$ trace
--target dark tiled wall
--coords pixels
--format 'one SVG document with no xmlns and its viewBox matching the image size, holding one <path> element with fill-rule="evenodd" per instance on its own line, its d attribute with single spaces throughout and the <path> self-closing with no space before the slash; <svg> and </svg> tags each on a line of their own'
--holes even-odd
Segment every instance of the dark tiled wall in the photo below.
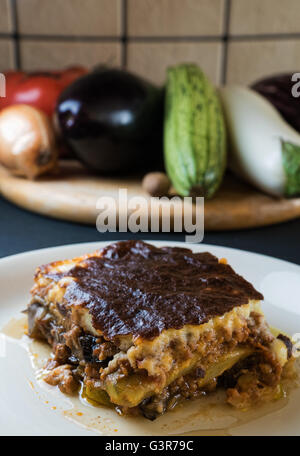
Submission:
<svg viewBox="0 0 300 456">
<path fill-rule="evenodd" d="M 89 66 L 104 62 L 113 65 L 126 67 L 159 83 L 164 82 L 166 66 L 188 60 L 197 62 L 216 83 L 228 82 L 246 84 L 264 75 L 276 72 L 299 70 L 300 54 L 300 0 L 26 0 L 0 0 L 0 70 L 11 68 L 22 68 L 28 70 L 59 68 L 68 65 L 80 63 Z"/>
</svg>

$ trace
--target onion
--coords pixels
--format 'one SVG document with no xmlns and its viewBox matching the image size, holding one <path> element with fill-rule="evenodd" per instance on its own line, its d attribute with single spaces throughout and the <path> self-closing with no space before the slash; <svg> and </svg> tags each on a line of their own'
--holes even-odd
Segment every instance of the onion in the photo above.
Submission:
<svg viewBox="0 0 300 456">
<path fill-rule="evenodd" d="M 40 175 L 50 171 L 56 167 L 57 161 L 57 151 L 54 132 L 52 125 L 46 115 L 38 109 L 27 105 L 14 105 L 3 109 L 0 113 L 0 162 L 14 174 L 27 177 L 33 179 Z"/>
</svg>

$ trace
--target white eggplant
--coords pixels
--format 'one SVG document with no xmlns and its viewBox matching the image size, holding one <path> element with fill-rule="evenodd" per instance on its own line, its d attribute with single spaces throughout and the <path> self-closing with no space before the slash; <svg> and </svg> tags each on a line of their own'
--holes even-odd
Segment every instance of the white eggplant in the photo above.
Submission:
<svg viewBox="0 0 300 456">
<path fill-rule="evenodd" d="M 269 101 L 252 90 L 244 87 L 236 86 L 231 86 L 220 89 L 220 94 L 224 110 L 230 146 L 229 167 L 232 171 L 266 193 L 281 197 L 292 197 L 300 194 L 300 134 L 287 123 Z"/>
</svg>

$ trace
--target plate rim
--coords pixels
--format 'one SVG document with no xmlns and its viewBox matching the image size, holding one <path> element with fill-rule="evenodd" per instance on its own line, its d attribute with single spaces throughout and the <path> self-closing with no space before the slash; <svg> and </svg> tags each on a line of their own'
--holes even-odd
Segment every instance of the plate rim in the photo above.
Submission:
<svg viewBox="0 0 300 456">
<path fill-rule="evenodd" d="M 169 245 L 173 244 L 177 246 L 193 249 L 194 246 L 208 248 L 206 249 L 213 248 L 222 249 L 252 255 L 269 260 L 274 260 L 281 263 L 283 265 L 293 266 L 300 269 L 300 264 L 288 261 L 274 256 L 243 249 L 225 246 L 218 244 L 196 243 L 190 243 L 183 241 L 155 240 L 157 239 L 136 239 L 137 241 L 141 241 L 148 243 L 157 244 L 162 248 L 164 243 Z M 36 255 L 65 248 L 89 246 L 99 244 L 99 248 L 112 243 L 134 240 L 135 239 L 115 239 L 117 240 L 99 241 L 93 241 L 64 244 L 37 249 L 29 250 L 22 252 L 5 256 L 0 258 L 0 264 L 8 262 L 12 260 L 17 260 L 30 255 Z M 91 253 L 96 250 L 95 249 L 90 251 Z"/>
</svg>

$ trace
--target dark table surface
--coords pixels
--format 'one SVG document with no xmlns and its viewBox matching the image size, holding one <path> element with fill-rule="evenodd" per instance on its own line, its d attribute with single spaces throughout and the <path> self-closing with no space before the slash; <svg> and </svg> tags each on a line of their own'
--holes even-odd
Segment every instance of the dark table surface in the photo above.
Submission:
<svg viewBox="0 0 300 456">
<path fill-rule="evenodd" d="M 153 240 L 184 241 L 184 235 L 176 233 L 140 233 L 136 234 L 128 233 L 108 233 L 102 234 L 97 231 L 95 226 L 89 226 L 56 220 L 28 212 L 13 205 L 0 197 L 0 257 L 35 249 L 74 243 L 97 241 L 129 239 L 135 238 Z M 242 249 L 265 254 L 296 263 L 300 265 L 300 219 L 274 226 L 239 231 L 223 232 L 206 232 L 204 238 L 205 243 Z"/>
</svg>

